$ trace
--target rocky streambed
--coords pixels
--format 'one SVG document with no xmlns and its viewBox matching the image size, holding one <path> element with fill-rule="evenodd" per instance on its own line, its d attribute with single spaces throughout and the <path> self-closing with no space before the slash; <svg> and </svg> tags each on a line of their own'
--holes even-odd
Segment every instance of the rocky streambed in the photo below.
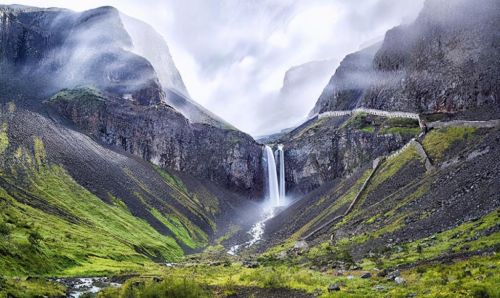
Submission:
<svg viewBox="0 0 500 298">
<path fill-rule="evenodd" d="M 84 297 L 92 297 L 96 294 L 103 289 L 107 288 L 112 287 L 116 288 L 122 285 L 123 281 L 116 278 L 100 277 L 84 277 L 80 278 L 58 278 L 53 280 L 56 282 L 62 284 L 68 289 L 66 293 L 67 297 L 75 298 Z"/>
</svg>

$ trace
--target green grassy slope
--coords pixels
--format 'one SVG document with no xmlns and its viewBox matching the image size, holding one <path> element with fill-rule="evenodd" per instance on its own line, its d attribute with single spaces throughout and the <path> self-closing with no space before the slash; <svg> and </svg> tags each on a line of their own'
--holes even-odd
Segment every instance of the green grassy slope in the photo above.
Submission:
<svg viewBox="0 0 500 298">
<path fill-rule="evenodd" d="M 0 169 L 0 243 L 0 275 L 11 276 L 43 275 L 48 276 L 67 276 L 98 275 L 133 271 L 140 272 L 152 266 L 157 262 L 178 261 L 184 256 L 183 246 L 193 249 L 205 246 L 208 242 L 208 235 L 176 209 L 159 199 L 154 206 L 148 202 L 142 201 L 150 213 L 168 230 L 170 234 L 161 233 L 144 220 L 133 215 L 124 202 L 119 198 L 109 194 L 106 200 L 99 198 L 77 183 L 62 166 L 48 161 L 47 154 L 43 141 L 39 137 L 34 137 L 29 148 L 19 146 L 15 148 L 9 143 L 8 125 L 4 122 L 0 136 L 2 147 Z M 194 197 L 203 195 L 189 190 L 182 186 L 182 180 L 173 175 L 161 172 L 166 184 L 171 185 L 175 181 L 172 192 L 176 192 L 179 200 L 203 216 L 208 217 L 203 210 L 204 204 L 192 202 Z M 212 212 L 219 211 L 214 206 Z"/>
</svg>

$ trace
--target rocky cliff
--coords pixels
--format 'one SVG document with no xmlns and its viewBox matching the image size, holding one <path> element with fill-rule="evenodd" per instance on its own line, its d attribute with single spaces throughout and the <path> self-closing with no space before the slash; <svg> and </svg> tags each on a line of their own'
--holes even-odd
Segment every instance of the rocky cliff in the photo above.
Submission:
<svg viewBox="0 0 500 298">
<path fill-rule="evenodd" d="M 500 45 L 498 35 L 498 29 L 500 25 L 500 9 L 498 1 L 487 0 L 475 1 L 457 1 L 429 0 L 413 24 L 400 26 L 388 31 L 379 49 L 367 49 L 346 57 L 321 96 L 312 113 L 363 106 L 380 109 L 419 112 L 449 112 L 456 113 L 466 118 L 499 118 L 499 81 L 498 77 Z"/>
<path fill-rule="evenodd" d="M 378 156 L 385 155 L 400 148 L 419 132 L 418 121 L 393 120 L 385 119 L 381 117 L 365 115 L 359 115 L 352 118 L 348 116 L 317 119 L 315 117 L 291 132 L 282 136 L 275 142 L 283 144 L 285 149 L 285 157 L 287 190 L 290 195 L 304 194 L 317 188 L 324 184 L 353 173 L 353 172 L 369 163 Z"/>
</svg>

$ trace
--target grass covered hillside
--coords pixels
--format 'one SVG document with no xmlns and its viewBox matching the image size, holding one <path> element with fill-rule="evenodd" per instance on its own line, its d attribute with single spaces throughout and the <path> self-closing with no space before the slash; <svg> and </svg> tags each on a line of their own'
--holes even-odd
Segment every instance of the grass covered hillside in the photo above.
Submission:
<svg viewBox="0 0 500 298">
<path fill-rule="evenodd" d="M 131 272 L 145 272 L 159 262 L 179 262 L 186 252 L 202 249 L 216 233 L 225 233 L 223 228 L 218 229 L 216 217 L 227 205 L 219 201 L 220 195 L 217 188 L 180 174 L 176 174 L 103 147 L 77 132 L 62 128 L 45 117 L 18 109 L 12 103 L 2 107 L 0 141 L 0 257 L 0 276 L 93 276 Z M 116 180 L 105 175 L 112 172 L 122 182 L 114 185 Z M 74 180 L 75 172 L 81 180 Z M 93 154 L 101 155 L 100 159 Z"/>
</svg>

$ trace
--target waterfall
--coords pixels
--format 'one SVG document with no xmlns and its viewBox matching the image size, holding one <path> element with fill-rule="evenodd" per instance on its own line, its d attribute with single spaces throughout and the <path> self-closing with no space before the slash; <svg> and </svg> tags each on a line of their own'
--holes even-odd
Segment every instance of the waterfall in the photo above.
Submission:
<svg viewBox="0 0 500 298">
<path fill-rule="evenodd" d="M 284 154 L 283 145 L 278 145 L 279 163 L 279 169 L 280 167 L 279 174 L 279 190 L 280 202 L 283 203 L 285 199 L 285 169 Z"/>
<path fill-rule="evenodd" d="M 267 162 L 268 177 L 269 197 L 273 207 L 280 206 L 280 197 L 278 185 L 278 181 L 276 169 L 276 165 L 273 152 L 271 148 L 266 145 L 265 150 Z"/>
</svg>

